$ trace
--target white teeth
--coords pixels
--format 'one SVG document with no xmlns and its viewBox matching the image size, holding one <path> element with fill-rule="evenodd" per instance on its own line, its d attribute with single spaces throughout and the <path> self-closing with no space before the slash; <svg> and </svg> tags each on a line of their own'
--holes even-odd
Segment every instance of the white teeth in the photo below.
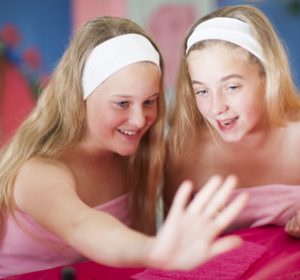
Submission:
<svg viewBox="0 0 300 280">
<path fill-rule="evenodd" d="M 235 118 L 224 121 L 221 121 L 221 124 L 225 126 L 229 126 L 230 125 L 238 119 L 238 117 L 235 117 Z"/>
<path fill-rule="evenodd" d="M 121 129 L 117 130 L 123 134 L 131 136 L 136 135 L 137 132 L 133 131 L 125 130 L 119 130 Z"/>
<path fill-rule="evenodd" d="M 228 121 L 221 123 L 225 126 L 229 126 L 232 122 L 232 120 Z"/>
</svg>

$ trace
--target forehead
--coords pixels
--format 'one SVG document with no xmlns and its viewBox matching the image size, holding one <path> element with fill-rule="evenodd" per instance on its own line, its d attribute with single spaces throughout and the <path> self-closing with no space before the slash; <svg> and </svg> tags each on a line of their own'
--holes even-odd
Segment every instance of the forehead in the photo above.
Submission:
<svg viewBox="0 0 300 280">
<path fill-rule="evenodd" d="M 198 56 L 202 54 L 205 55 L 209 54 L 213 57 L 218 55 L 220 53 L 226 53 L 237 59 L 247 59 L 250 55 L 250 53 L 246 50 L 239 46 L 229 42 L 218 40 L 206 40 L 208 41 L 201 42 L 195 45 L 195 47 L 191 49 L 187 56 L 187 60 L 188 62 L 196 56 Z M 223 57 L 226 58 L 226 56 Z"/>
<path fill-rule="evenodd" d="M 160 80 L 161 76 L 160 70 L 158 66 L 155 64 L 151 62 L 146 61 L 144 62 L 139 62 L 128 65 L 123 67 L 115 72 L 106 79 L 102 84 L 103 85 L 110 83 L 115 83 L 128 82 L 133 81 L 141 83 L 145 82 L 145 80 L 141 80 L 141 77 L 145 77 L 145 75 L 155 79 Z"/>
<path fill-rule="evenodd" d="M 149 62 L 136 62 L 138 63 L 131 64 L 120 69 L 110 76 L 101 84 L 95 89 L 95 93 L 99 93 L 103 97 L 114 95 L 124 95 L 128 96 L 147 95 L 152 95 L 160 92 L 161 73 L 159 68 L 156 64 Z"/>
<path fill-rule="evenodd" d="M 225 61 L 226 58 L 231 59 L 242 62 L 248 63 L 253 65 L 257 65 L 262 75 L 265 71 L 263 66 L 260 62 L 255 56 L 245 49 L 240 46 L 233 43 L 222 40 L 207 40 L 196 43 L 191 49 L 191 50 L 187 56 L 187 63 L 191 62 L 195 57 L 195 52 L 197 51 L 205 53 L 204 55 L 211 57 L 212 60 L 218 57 L 218 53 L 224 53 L 224 57 L 220 61 Z"/>
<path fill-rule="evenodd" d="M 243 62 L 249 63 L 253 63 L 251 59 L 253 55 L 243 48 L 239 46 L 229 42 L 220 40 L 208 40 L 196 44 L 187 55 L 187 61 L 188 65 L 198 59 L 200 59 L 203 63 L 208 61 L 215 62 L 226 62 L 228 59 Z"/>
<path fill-rule="evenodd" d="M 257 63 L 251 63 L 248 52 L 240 47 L 236 46 L 232 46 L 232 44 L 213 44 L 190 51 L 187 57 L 187 63 L 189 74 L 192 80 L 197 80 L 205 83 L 209 80 L 218 82 L 227 76 L 241 76 L 248 80 L 256 79 L 260 72 L 260 68 Z"/>
<path fill-rule="evenodd" d="M 204 73 L 212 70 L 216 76 L 219 71 L 233 69 L 248 64 L 245 58 L 244 50 L 240 49 L 235 49 L 231 47 L 224 45 L 212 45 L 212 46 L 199 49 L 193 50 L 188 54 L 187 59 L 187 65 L 191 75 L 196 69 L 199 73 Z"/>
</svg>

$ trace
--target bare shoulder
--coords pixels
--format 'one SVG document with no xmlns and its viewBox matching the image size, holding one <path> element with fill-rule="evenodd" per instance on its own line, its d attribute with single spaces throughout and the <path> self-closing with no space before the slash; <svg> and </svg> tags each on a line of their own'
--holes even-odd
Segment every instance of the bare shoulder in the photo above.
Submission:
<svg viewBox="0 0 300 280">
<path fill-rule="evenodd" d="M 74 175 L 65 163 L 59 160 L 36 158 L 32 158 L 24 163 L 21 167 L 16 178 L 14 186 L 14 198 L 18 208 L 29 215 L 39 224 L 50 231 L 62 237 L 70 236 L 72 232 L 72 226 L 78 222 L 86 212 L 89 207 L 84 204 L 78 195 L 76 189 L 76 183 Z"/>
<path fill-rule="evenodd" d="M 38 157 L 35 157 L 28 160 L 21 166 L 19 174 L 35 171 L 45 172 L 69 172 L 69 170 L 66 164 L 65 164 L 61 161 L 54 159 L 50 159 Z"/>
<path fill-rule="evenodd" d="M 25 162 L 21 167 L 16 177 L 14 188 L 14 196 L 17 206 L 23 210 L 27 210 L 28 206 L 32 204 L 32 200 L 36 200 L 38 197 L 43 202 L 43 197 L 55 195 L 66 190 L 75 191 L 75 184 L 74 177 L 69 168 L 62 162 L 57 160 L 40 158 L 32 158 Z"/>
</svg>

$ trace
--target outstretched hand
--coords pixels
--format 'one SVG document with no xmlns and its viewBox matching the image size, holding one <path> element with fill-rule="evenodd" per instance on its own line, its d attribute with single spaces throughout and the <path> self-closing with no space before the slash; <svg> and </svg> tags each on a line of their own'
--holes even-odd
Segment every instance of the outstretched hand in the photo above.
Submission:
<svg viewBox="0 0 300 280">
<path fill-rule="evenodd" d="M 194 197 L 190 203 L 189 202 L 193 189 L 192 183 L 188 181 L 183 182 L 176 194 L 169 213 L 166 220 L 154 241 L 154 245 L 149 257 L 155 266 L 165 269 L 185 270 L 192 269 L 211 258 L 219 254 L 235 248 L 241 244 L 241 239 L 235 236 L 231 236 L 215 239 L 236 217 L 245 204 L 247 196 L 246 194 L 241 194 L 237 197 L 230 204 L 226 205 L 231 194 L 237 183 L 236 177 L 230 176 L 223 182 L 220 176 L 213 176 L 206 184 Z"/>
</svg>

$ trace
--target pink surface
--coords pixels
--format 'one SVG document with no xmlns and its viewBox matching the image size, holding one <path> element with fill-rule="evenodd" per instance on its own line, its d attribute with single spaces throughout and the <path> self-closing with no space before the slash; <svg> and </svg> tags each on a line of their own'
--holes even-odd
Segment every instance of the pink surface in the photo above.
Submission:
<svg viewBox="0 0 300 280">
<path fill-rule="evenodd" d="M 250 229 L 244 229 L 237 232 L 244 240 L 249 240 L 262 245 L 266 248 L 266 253 L 243 275 L 242 280 L 250 279 L 255 280 L 280 279 L 290 280 L 291 279 L 300 279 L 300 240 L 292 237 L 286 234 L 283 227 L 269 226 L 271 227 L 262 227 Z"/>
<path fill-rule="evenodd" d="M 259 228 L 245 229 L 235 232 L 244 239 L 244 243 L 240 248 L 222 255 L 206 263 L 195 270 L 186 272 L 166 271 L 152 269 L 148 269 L 143 272 L 136 274 L 133 278 L 137 280 L 167 280 L 171 279 L 192 280 L 210 280 L 214 279 L 223 280 L 247 280 L 245 279 L 258 280 L 285 279 L 285 280 L 300 279 L 300 240 L 287 236 L 282 227 L 263 227 Z"/>
<path fill-rule="evenodd" d="M 179 66 L 179 62 L 183 40 L 188 29 L 196 19 L 196 13 L 195 6 L 190 4 L 165 4 L 160 7 L 152 14 L 151 14 L 147 28 L 150 32 L 157 43 L 159 48 L 161 51 L 164 59 L 166 71 L 165 72 L 165 84 L 167 88 L 173 88 L 176 83 L 177 70 Z"/>
<path fill-rule="evenodd" d="M 76 280 L 107 280 L 105 279 L 114 280 L 121 280 L 131 279 L 131 276 L 143 270 L 144 269 L 130 268 L 115 268 L 107 266 L 103 266 L 92 262 L 85 262 L 87 263 L 82 263 L 72 266 L 76 273 Z M 61 279 L 61 274 L 63 267 L 59 267 L 51 269 L 37 272 L 35 272 L 26 274 L 7 278 L 3 278 L 6 280 L 57 280 Z"/>
<path fill-rule="evenodd" d="M 87 280 L 110 279 L 114 280 L 121 279 L 166 280 L 174 279 L 189 280 L 247 280 L 269 280 L 274 279 L 289 280 L 300 279 L 300 240 L 292 238 L 285 234 L 283 227 L 270 226 L 257 228 L 245 229 L 235 232 L 245 240 L 244 245 L 240 248 L 218 257 L 200 267 L 195 270 L 187 272 L 164 271 L 160 270 L 131 268 L 123 269 L 104 266 L 91 262 L 77 264 L 72 267 L 76 270 L 78 280 Z M 21 275 L 4 279 L 8 280 L 55 280 L 60 279 L 61 266 L 53 269 Z"/>
</svg>

